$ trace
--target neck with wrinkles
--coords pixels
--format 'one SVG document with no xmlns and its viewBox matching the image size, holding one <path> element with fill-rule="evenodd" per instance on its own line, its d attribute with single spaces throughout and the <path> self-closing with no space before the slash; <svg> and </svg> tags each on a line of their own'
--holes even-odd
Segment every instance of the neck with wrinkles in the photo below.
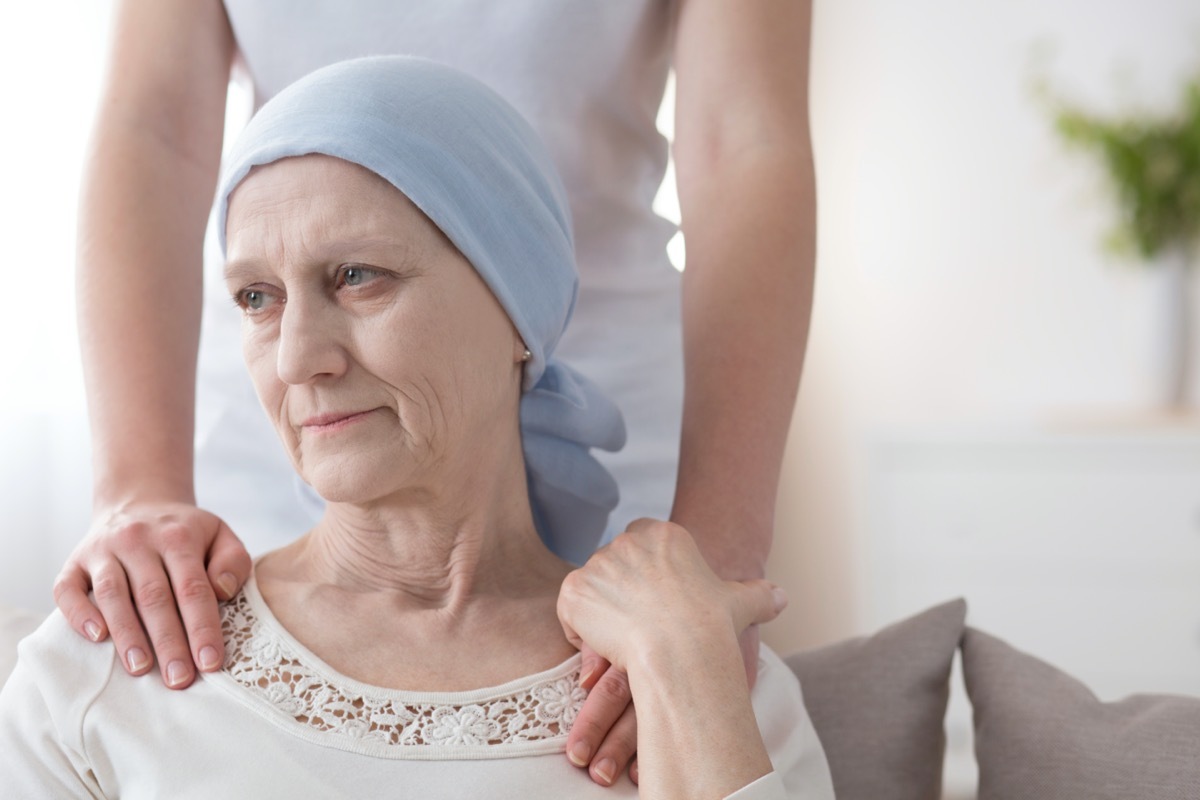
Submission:
<svg viewBox="0 0 1200 800">
<path fill-rule="evenodd" d="M 270 561 L 271 577 L 338 591 L 361 599 L 371 595 L 399 612 L 436 610 L 456 616 L 482 601 L 517 600 L 556 594 L 562 579 L 573 567 L 550 552 L 536 532 L 529 503 L 523 464 L 519 449 L 507 468 L 489 469 L 487 464 L 464 465 L 459 475 L 442 473 L 435 484 L 406 489 L 387 499 L 366 504 L 330 503 L 323 518 L 307 536 L 263 559 L 259 575 Z"/>
</svg>

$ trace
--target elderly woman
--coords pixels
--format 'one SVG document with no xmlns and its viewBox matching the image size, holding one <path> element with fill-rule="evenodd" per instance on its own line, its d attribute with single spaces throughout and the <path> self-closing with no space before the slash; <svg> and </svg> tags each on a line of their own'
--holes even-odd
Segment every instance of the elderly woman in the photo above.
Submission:
<svg viewBox="0 0 1200 800">
<path fill-rule="evenodd" d="M 575 300 L 571 237 L 561 186 L 533 133 L 515 111 L 477 81 L 432 62 L 389 56 L 344 63 L 316 72 L 273 99 L 251 123 L 231 157 L 219 196 L 229 292 L 244 314 L 243 350 L 256 390 L 298 473 L 328 502 L 324 517 L 305 537 L 260 559 L 245 589 L 222 610 L 226 663 L 184 694 L 126 674 L 113 647 L 85 643 L 58 613 L 22 645 L 18 668 L 0 695 L 0 757 L 8 788 L 19 796 L 174 797 L 233 789 L 250 796 L 577 797 L 600 796 L 781 798 L 833 796 L 828 769 L 790 670 L 764 648 L 754 691 L 747 690 L 737 639 L 744 627 L 776 617 L 783 601 L 768 583 L 718 580 L 683 529 L 642 520 L 576 571 L 564 547 L 597 540 L 616 501 L 615 485 L 587 450 L 621 446 L 620 414 L 590 383 L 551 357 Z M 609 790 L 560 758 L 587 683 L 576 649 L 583 640 L 627 673 L 637 712 L 638 788 L 608 764 Z"/>
</svg>

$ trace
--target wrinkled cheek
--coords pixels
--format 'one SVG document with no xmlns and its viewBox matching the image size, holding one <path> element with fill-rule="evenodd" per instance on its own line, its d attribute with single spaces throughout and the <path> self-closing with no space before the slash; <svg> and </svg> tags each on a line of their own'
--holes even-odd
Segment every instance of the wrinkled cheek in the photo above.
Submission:
<svg viewBox="0 0 1200 800">
<path fill-rule="evenodd" d="M 402 391 L 399 410 L 400 424 L 411 444 L 422 450 L 437 452 L 445 442 L 447 431 L 457 416 L 457 404 L 462 399 L 451 392 L 440 390 L 431 380 L 413 382 Z"/>
<path fill-rule="evenodd" d="M 259 341 L 251 334 L 246 333 L 243 338 L 243 355 L 254 389 L 262 407 L 290 453 L 294 451 L 295 441 L 284 413 L 287 387 L 278 377 L 276 369 L 276 348 L 270 343 Z"/>
</svg>

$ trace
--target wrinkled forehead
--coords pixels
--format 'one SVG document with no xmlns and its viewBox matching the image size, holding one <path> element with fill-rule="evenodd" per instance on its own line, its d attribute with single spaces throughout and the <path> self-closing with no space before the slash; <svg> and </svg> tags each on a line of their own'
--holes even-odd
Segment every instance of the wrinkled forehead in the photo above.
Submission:
<svg viewBox="0 0 1200 800">
<path fill-rule="evenodd" d="M 228 277 L 246 260 L 260 256 L 265 249 L 287 250 L 299 247 L 324 253 L 331 251 L 350 251 L 359 246 L 381 246 L 416 251 L 435 245 L 454 248 L 447 236 L 403 192 L 381 176 L 356 163 L 319 153 L 280 159 L 269 164 L 255 166 L 230 194 L 226 224 L 228 257 L 224 271 Z"/>
<path fill-rule="evenodd" d="M 313 153 L 282 158 L 266 164 L 256 165 L 230 190 L 226 223 L 228 228 L 246 214 L 260 213 L 280 204 L 291 203 L 302 206 L 335 203 L 340 206 L 356 207 L 362 214 L 377 210 L 382 214 L 397 209 L 420 211 L 406 195 L 386 179 L 362 165 L 335 156 Z"/>
</svg>

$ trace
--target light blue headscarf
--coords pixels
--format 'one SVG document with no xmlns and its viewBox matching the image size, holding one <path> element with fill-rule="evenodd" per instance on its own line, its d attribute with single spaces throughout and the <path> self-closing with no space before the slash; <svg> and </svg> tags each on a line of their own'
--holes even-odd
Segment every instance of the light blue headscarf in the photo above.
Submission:
<svg viewBox="0 0 1200 800">
<path fill-rule="evenodd" d="M 538 532 L 551 551 L 570 561 L 582 564 L 596 547 L 618 498 L 616 482 L 588 451 L 594 447 L 617 451 L 624 443 L 625 431 L 619 409 L 592 382 L 552 357 L 572 312 L 578 289 L 571 223 L 565 192 L 547 151 L 531 127 L 503 98 L 470 76 L 430 60 L 390 55 L 342 62 L 309 74 L 274 97 L 254 116 L 227 158 L 219 189 L 218 230 L 223 255 L 229 195 L 254 167 L 292 156 L 323 154 L 353 162 L 385 178 L 421 209 L 471 262 L 503 306 L 533 356 L 526 364 L 520 418 L 530 497 Z"/>
</svg>

